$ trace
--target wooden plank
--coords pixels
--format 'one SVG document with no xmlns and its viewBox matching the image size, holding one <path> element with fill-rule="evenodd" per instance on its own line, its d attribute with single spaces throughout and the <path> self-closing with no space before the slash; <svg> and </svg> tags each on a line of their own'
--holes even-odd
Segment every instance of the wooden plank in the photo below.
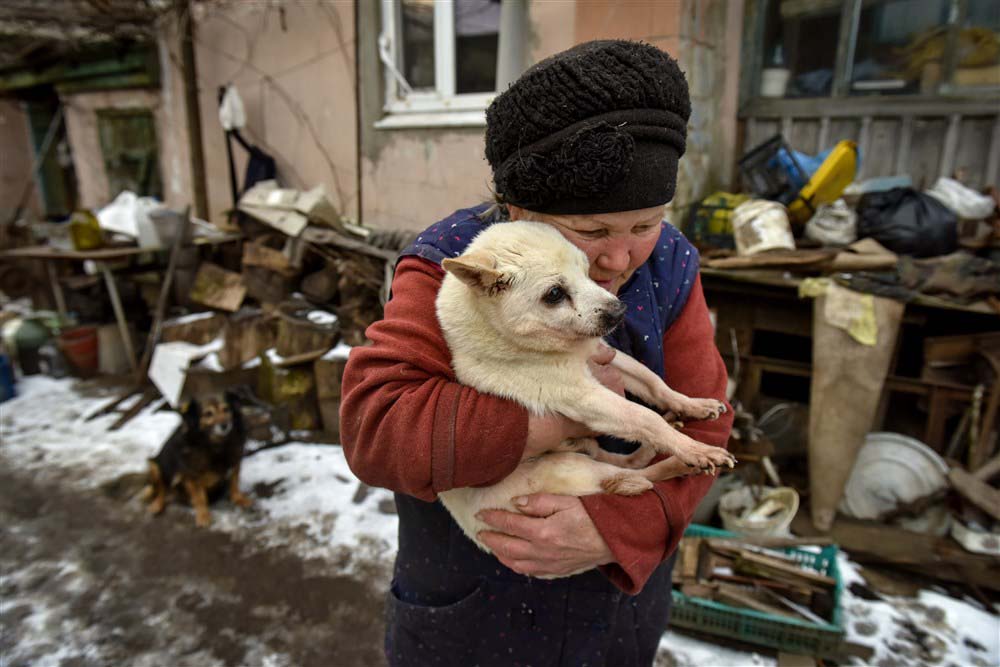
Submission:
<svg viewBox="0 0 1000 667">
<path fill-rule="evenodd" d="M 119 429 L 138 414 L 141 410 L 151 403 L 159 393 L 155 388 L 149 386 L 144 391 L 142 396 L 117 420 L 109 427 L 109 431 L 115 431 Z"/>
<path fill-rule="evenodd" d="M 828 144 L 834 144 L 840 141 L 845 140 L 857 141 L 859 137 L 860 125 L 860 121 L 856 119 L 831 118 L 830 123 Z"/>
<path fill-rule="evenodd" d="M 862 117 L 859 134 L 857 142 L 858 150 L 860 154 L 862 163 L 862 173 L 867 172 L 867 163 L 871 161 L 871 157 L 869 149 L 871 141 L 871 134 L 872 116 L 867 115 Z"/>
<path fill-rule="evenodd" d="M 995 591 L 1000 591 L 1000 558 L 967 552 L 949 537 L 939 537 L 911 532 L 896 527 L 874 522 L 865 522 L 838 517 L 827 534 L 858 562 L 886 564 L 901 568 L 915 570 L 933 578 L 962 583 L 968 582 Z M 822 535 L 811 523 L 808 506 L 800 509 L 791 526 L 792 531 L 800 535 Z"/>
<path fill-rule="evenodd" d="M 793 127 L 793 119 L 789 116 L 785 116 L 781 118 L 780 127 L 780 132 L 787 142 L 791 143 L 791 138 Z"/>
<path fill-rule="evenodd" d="M 831 587 L 836 586 L 836 581 L 831 577 L 787 563 L 777 558 L 752 552 L 742 551 L 740 558 L 762 568 L 805 580 L 807 582 L 822 586 Z"/>
<path fill-rule="evenodd" d="M 757 98 L 740 109 L 740 118 L 753 116 L 777 118 L 785 115 L 797 118 L 858 118 L 868 114 L 883 117 L 899 117 L 907 115 L 927 117 L 943 117 L 956 113 L 967 116 L 993 116 L 1000 105 L 1000 93 L 981 95 L 916 96 L 890 95 L 863 95 L 840 98 L 833 97 L 817 98 Z"/>
<path fill-rule="evenodd" d="M 949 471 L 948 477 L 953 487 L 965 498 L 995 519 L 1000 521 L 1000 490 L 995 489 L 961 468 L 955 467 Z"/>
</svg>

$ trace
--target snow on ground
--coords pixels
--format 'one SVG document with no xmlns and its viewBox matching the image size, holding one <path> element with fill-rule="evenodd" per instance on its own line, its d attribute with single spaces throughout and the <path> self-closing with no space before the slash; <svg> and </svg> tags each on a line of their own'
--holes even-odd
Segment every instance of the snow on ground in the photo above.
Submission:
<svg viewBox="0 0 1000 667">
<path fill-rule="evenodd" d="M 303 557 L 325 559 L 348 574 L 363 567 L 369 575 L 374 571 L 387 584 L 388 568 L 396 549 L 396 520 L 389 491 L 362 487 L 347 465 L 340 446 L 294 443 L 255 453 L 243 462 L 240 485 L 254 497 L 256 507 L 247 513 L 227 505 L 213 508 L 213 530 L 249 534 L 265 543 L 292 545 Z M 145 470 L 145 458 L 153 456 L 181 421 L 177 413 L 145 410 L 115 433 L 107 430 L 116 414 L 85 421 L 110 398 L 83 394 L 75 380 L 35 376 L 23 379 L 18 386 L 19 396 L 0 406 L 0 460 L 19 470 L 42 474 L 60 473 L 62 479 L 85 490 Z M 993 667 L 1000 664 L 1000 620 L 969 603 L 928 589 L 915 598 L 888 598 L 884 601 L 870 601 L 854 596 L 846 587 L 862 580 L 857 567 L 842 554 L 839 565 L 845 581 L 843 605 L 847 639 L 876 648 L 871 664 L 887 667 L 903 667 L 928 665 Z M 682 666 L 750 667 L 776 664 L 769 652 L 753 653 L 728 649 L 671 631 L 662 638 L 660 662 Z M 28 625 L 45 634 L 45 619 L 37 616 Z"/>
</svg>

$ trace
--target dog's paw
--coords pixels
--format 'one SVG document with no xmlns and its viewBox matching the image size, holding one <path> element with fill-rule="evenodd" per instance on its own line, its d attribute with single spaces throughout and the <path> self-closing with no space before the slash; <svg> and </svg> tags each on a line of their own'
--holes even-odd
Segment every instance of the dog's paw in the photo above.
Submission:
<svg viewBox="0 0 1000 667">
<path fill-rule="evenodd" d="M 640 494 L 652 488 L 654 484 L 644 477 L 633 473 L 623 472 L 601 480 L 601 487 L 605 492 L 618 495 L 631 496 Z"/>
<path fill-rule="evenodd" d="M 165 502 L 163 498 L 158 498 L 153 500 L 149 505 L 147 509 L 149 513 L 153 515 L 157 515 L 161 514 L 164 510 L 165 506 Z"/>
<path fill-rule="evenodd" d="M 716 399 L 687 398 L 678 408 L 675 412 L 677 416 L 680 420 L 712 420 L 716 419 L 727 411 L 726 404 Z"/>
<path fill-rule="evenodd" d="M 733 469 L 737 459 L 729 452 L 722 448 L 691 441 L 676 451 L 676 457 L 689 467 L 700 470 L 709 474 L 715 474 L 718 468 L 726 467 Z"/>
<path fill-rule="evenodd" d="M 205 528 L 210 526 L 211 522 L 211 517 L 209 512 L 202 512 L 198 511 L 200 512 L 196 512 L 196 525 L 201 528 Z"/>
<path fill-rule="evenodd" d="M 236 494 L 231 497 L 231 501 L 236 505 L 243 508 L 250 508 L 253 504 L 253 500 L 249 497 L 243 494 Z"/>
</svg>

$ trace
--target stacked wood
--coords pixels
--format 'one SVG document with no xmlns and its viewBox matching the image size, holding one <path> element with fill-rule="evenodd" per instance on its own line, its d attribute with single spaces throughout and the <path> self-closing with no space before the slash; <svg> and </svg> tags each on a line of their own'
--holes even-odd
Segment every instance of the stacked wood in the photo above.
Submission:
<svg viewBox="0 0 1000 667">
<path fill-rule="evenodd" d="M 262 364 L 258 378 L 258 397 L 276 407 L 284 406 L 288 409 L 290 429 L 298 430 L 316 430 L 319 424 L 319 417 L 317 413 L 314 375 L 309 368 L 297 367 L 283 367 L 275 364 L 267 353 L 260 354 Z"/>
<path fill-rule="evenodd" d="M 188 315 L 172 319 L 163 323 L 160 338 L 161 342 L 171 342 L 182 341 L 197 345 L 204 345 L 215 339 L 221 332 L 225 326 L 227 321 L 225 316 L 219 313 L 208 311 Z"/>
<path fill-rule="evenodd" d="M 674 571 L 674 581 L 685 595 L 710 599 L 718 602 L 784 617 L 818 623 L 828 623 L 832 619 L 835 582 L 833 578 L 801 565 L 785 553 L 761 546 L 778 547 L 822 543 L 827 540 L 787 538 L 756 538 L 757 545 L 736 540 L 685 537 L 678 548 L 678 561 Z"/>
<path fill-rule="evenodd" d="M 264 313 L 258 308 L 245 308 L 227 318 L 223 333 L 224 343 L 222 348 L 218 353 L 220 364 L 225 370 L 239 367 L 256 357 L 275 343 L 275 325 L 273 317 Z"/>
<path fill-rule="evenodd" d="M 242 261 L 242 273 L 248 295 L 262 303 L 277 303 L 286 298 L 291 291 L 298 272 L 282 251 L 267 245 L 268 242 L 274 242 L 275 237 L 284 244 L 284 237 L 269 234 L 260 237 L 244 245 Z"/>
<path fill-rule="evenodd" d="M 238 310 L 246 294 L 246 287 L 242 280 L 241 274 L 228 271 L 210 262 L 204 262 L 200 265 L 190 296 L 192 301 L 214 308 L 231 312 Z"/>
<path fill-rule="evenodd" d="M 279 305 L 276 313 L 278 320 L 276 351 L 281 357 L 293 357 L 310 354 L 316 352 L 322 353 L 332 347 L 336 342 L 338 331 L 338 318 L 329 313 L 315 308 L 306 302 L 296 301 L 287 301 Z"/>
</svg>

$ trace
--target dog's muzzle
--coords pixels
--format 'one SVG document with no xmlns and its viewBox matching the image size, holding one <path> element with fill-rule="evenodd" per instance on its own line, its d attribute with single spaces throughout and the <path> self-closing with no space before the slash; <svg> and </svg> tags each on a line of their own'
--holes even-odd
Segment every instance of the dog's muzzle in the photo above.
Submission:
<svg viewBox="0 0 1000 667">
<path fill-rule="evenodd" d="M 227 436 L 231 432 L 232 428 L 232 422 L 222 423 L 214 425 L 212 429 L 212 435 L 216 437 L 221 438 Z"/>
<path fill-rule="evenodd" d="M 622 301 L 616 301 L 615 303 L 607 307 L 600 313 L 599 320 L 599 325 L 602 336 L 612 331 L 623 322 L 627 307 Z"/>
</svg>

